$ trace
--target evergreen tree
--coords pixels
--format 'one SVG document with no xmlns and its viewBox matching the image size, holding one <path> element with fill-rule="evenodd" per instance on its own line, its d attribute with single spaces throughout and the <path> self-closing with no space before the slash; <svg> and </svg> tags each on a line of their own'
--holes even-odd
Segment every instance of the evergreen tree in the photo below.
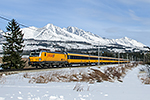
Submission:
<svg viewBox="0 0 150 100">
<path fill-rule="evenodd" d="M 22 54 L 24 45 L 23 44 L 24 42 L 23 37 L 24 35 L 20 29 L 19 25 L 13 18 L 8 24 L 8 26 L 6 28 L 8 32 L 5 33 L 4 37 L 6 38 L 6 42 L 4 43 L 3 44 L 3 51 L 4 55 L 2 60 L 4 64 L 3 63 L 2 68 L 6 69 L 10 68 L 8 69 L 20 69 L 24 67 L 25 65 L 25 61 L 22 60 Z"/>
</svg>

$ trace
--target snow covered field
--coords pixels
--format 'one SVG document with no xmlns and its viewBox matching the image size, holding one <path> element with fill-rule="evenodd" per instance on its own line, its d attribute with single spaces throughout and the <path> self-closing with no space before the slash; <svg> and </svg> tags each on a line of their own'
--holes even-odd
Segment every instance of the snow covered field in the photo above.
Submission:
<svg viewBox="0 0 150 100">
<path fill-rule="evenodd" d="M 94 84 L 90 84 L 87 82 L 58 82 L 38 83 L 29 83 L 30 78 L 25 78 L 24 75 L 28 73 L 20 73 L 16 74 L 8 75 L 7 76 L 3 74 L 0 79 L 0 100 L 149 100 L 150 98 L 150 85 L 146 85 L 142 83 L 140 79 L 138 77 L 139 73 L 139 69 L 145 67 L 142 65 L 138 65 L 137 67 L 133 68 L 127 72 L 126 76 L 121 80 L 124 82 L 120 82 L 116 80 L 113 82 L 106 81 L 100 82 L 95 82 Z M 52 70 L 53 72 L 58 71 L 65 71 L 76 70 L 74 71 L 81 70 L 87 70 L 90 68 L 65 68 L 67 69 Z M 27 74 L 31 75 L 40 74 L 41 72 L 30 72 Z M 103 66 L 99 69 L 103 70 L 107 67 L 109 67 L 112 65 L 106 65 L 108 66 Z M 91 67 L 96 69 L 98 68 L 96 67 Z M 79 88 L 82 91 L 78 91 Z M 42 72 L 44 73 L 46 73 L 47 72 Z"/>
</svg>

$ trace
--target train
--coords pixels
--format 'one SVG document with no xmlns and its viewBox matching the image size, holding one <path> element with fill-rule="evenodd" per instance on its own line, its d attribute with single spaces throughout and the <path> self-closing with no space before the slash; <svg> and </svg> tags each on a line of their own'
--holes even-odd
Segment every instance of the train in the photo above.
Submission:
<svg viewBox="0 0 150 100">
<path fill-rule="evenodd" d="M 38 50 L 33 50 L 30 52 L 29 59 L 29 63 L 27 63 L 33 67 L 37 67 L 35 68 L 42 67 L 40 68 L 48 67 L 46 68 L 53 67 L 63 67 L 72 66 L 76 64 L 83 66 L 84 65 L 90 65 L 107 64 L 116 64 L 121 63 L 119 64 L 125 63 L 129 63 L 130 61 L 126 59 L 119 58 L 107 57 L 91 55 L 86 54 L 82 54 L 67 52 L 61 52 L 55 51 L 57 52 L 51 52 L 50 50 L 44 49 L 36 49 Z"/>
</svg>

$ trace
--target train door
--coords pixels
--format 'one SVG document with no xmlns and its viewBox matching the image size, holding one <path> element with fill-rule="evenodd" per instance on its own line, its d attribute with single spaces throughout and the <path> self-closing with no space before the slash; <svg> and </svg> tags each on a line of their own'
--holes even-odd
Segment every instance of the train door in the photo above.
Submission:
<svg viewBox="0 0 150 100">
<path fill-rule="evenodd" d="M 46 52 L 42 52 L 42 56 L 41 54 L 42 58 L 42 61 L 46 61 L 47 55 L 47 53 Z"/>
</svg>

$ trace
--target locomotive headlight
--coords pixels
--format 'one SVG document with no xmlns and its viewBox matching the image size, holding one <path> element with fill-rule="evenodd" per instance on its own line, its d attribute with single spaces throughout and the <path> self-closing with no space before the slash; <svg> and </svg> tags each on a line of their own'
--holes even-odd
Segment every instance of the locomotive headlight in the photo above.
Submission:
<svg viewBox="0 0 150 100">
<path fill-rule="evenodd" d="M 39 61 L 41 61 L 41 58 L 39 58 Z"/>
</svg>

